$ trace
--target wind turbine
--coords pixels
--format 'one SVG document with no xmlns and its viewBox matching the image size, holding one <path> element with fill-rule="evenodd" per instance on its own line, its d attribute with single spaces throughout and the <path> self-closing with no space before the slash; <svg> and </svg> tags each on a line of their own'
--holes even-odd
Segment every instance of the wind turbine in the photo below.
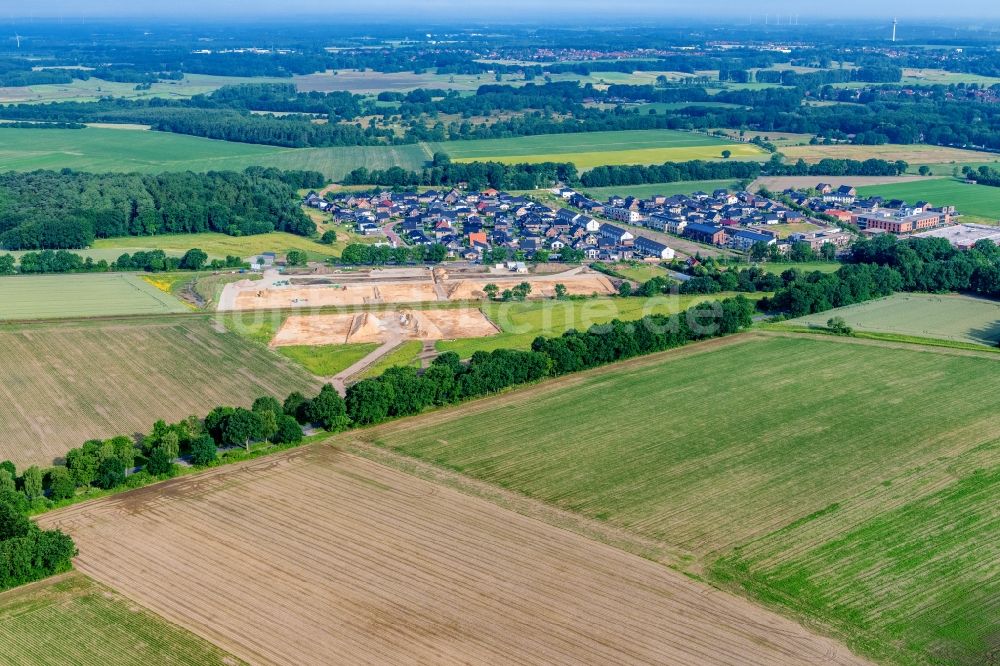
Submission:
<svg viewBox="0 0 1000 666">
<path fill-rule="evenodd" d="M 21 38 L 19 34 L 15 34 L 15 38 L 17 46 L 17 50 L 21 48 Z"/>
</svg>

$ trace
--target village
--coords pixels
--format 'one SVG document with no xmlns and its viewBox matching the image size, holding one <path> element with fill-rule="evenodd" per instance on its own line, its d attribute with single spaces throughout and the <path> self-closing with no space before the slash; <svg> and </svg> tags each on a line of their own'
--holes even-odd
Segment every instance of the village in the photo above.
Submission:
<svg viewBox="0 0 1000 666">
<path fill-rule="evenodd" d="M 358 235 L 386 237 L 378 241 L 395 247 L 442 245 L 450 258 L 485 264 L 511 263 L 511 269 L 523 271 L 524 261 L 583 261 L 613 262 L 627 260 L 663 261 L 726 250 L 776 258 L 787 256 L 795 246 L 807 245 L 814 254 L 831 259 L 844 252 L 859 234 L 869 236 L 884 233 L 906 236 L 959 227 L 943 235 L 957 242 L 980 237 L 992 229 L 979 230 L 976 225 L 955 225 L 959 216 L 954 207 L 923 201 L 912 203 L 878 197 L 860 198 L 854 186 L 820 183 L 808 190 L 787 189 L 779 194 L 721 189 L 684 195 L 637 197 L 612 196 L 601 202 L 571 188 L 554 188 L 549 198 L 562 204 L 549 205 L 535 198 L 488 189 L 480 192 L 459 190 L 403 192 L 309 194 L 303 203 L 330 214 L 335 222 L 351 226 Z"/>
</svg>

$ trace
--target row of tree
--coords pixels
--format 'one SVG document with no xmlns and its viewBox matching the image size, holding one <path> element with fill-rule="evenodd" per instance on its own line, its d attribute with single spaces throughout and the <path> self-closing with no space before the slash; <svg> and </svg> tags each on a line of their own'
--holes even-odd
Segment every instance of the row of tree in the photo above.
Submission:
<svg viewBox="0 0 1000 666">
<path fill-rule="evenodd" d="M 959 251 L 942 238 L 914 238 L 901 241 L 886 233 L 871 239 L 861 239 L 854 244 L 850 264 L 842 267 L 835 273 L 825 274 L 819 272 L 803 273 L 793 269 L 781 274 L 786 285 L 777 290 L 773 298 L 761 300 L 761 309 L 784 312 L 792 316 L 801 316 L 889 295 L 898 291 L 937 292 L 965 291 L 992 297 L 1000 297 L 1000 248 L 990 240 L 980 240 L 968 251 Z"/>
<path fill-rule="evenodd" d="M 27 252 L 21 255 L 19 265 L 13 254 L 0 254 L 0 275 L 57 273 L 128 272 L 134 271 L 153 272 L 187 270 L 218 270 L 249 267 L 241 257 L 230 255 L 224 260 L 216 259 L 208 260 L 208 254 L 198 248 L 193 248 L 180 257 L 167 256 L 163 250 L 138 251 L 133 254 L 124 253 L 112 262 L 102 259 L 96 261 L 91 257 L 64 250 L 45 250 L 38 252 Z"/>
</svg>

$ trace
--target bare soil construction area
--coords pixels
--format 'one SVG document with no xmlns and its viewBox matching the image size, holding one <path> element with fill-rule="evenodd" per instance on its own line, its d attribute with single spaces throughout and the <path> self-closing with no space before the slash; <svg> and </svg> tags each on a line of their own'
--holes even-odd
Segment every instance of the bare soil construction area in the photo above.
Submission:
<svg viewBox="0 0 1000 666">
<path fill-rule="evenodd" d="M 394 340 L 449 340 L 496 335 L 500 331 L 480 310 L 471 308 L 426 310 L 400 310 L 321 315 L 289 316 L 271 342 L 271 346 L 384 343 Z"/>
<path fill-rule="evenodd" d="M 275 273 L 266 275 L 263 281 L 256 282 L 244 281 L 227 285 L 220 300 L 219 310 L 238 310 L 335 307 L 402 304 L 435 301 L 476 300 L 485 298 L 484 286 L 495 283 L 501 292 L 527 281 L 532 287 L 529 298 L 554 297 L 556 284 L 564 284 L 569 295 L 606 295 L 615 293 L 614 285 L 606 276 L 589 270 L 577 268 L 554 274 L 498 274 L 466 269 L 453 270 L 437 268 L 432 272 L 422 269 L 385 269 L 351 274 L 296 278 L 283 278 Z"/>
<path fill-rule="evenodd" d="M 437 484 L 412 477 L 322 444 L 242 465 L 220 469 L 46 514 L 40 523 L 69 531 L 79 546 L 78 568 L 155 612 L 254 664 L 427 663 L 607 664 L 628 663 L 741 664 L 864 663 L 845 648 L 775 614 L 705 586 L 657 564 Z"/>
</svg>

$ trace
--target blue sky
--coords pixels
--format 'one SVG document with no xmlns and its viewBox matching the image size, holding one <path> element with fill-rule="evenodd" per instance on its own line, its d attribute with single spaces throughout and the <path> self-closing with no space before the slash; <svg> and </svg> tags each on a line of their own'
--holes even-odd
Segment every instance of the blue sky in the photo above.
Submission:
<svg viewBox="0 0 1000 666">
<path fill-rule="evenodd" d="M 1000 19 L 1000 0 L 964 0 L 945 5 L 925 0 L 853 0 L 821 1 L 767 0 L 702 0 L 698 2 L 671 0 L 505 0 L 369 0 L 362 2 L 339 0 L 173 0 L 166 2 L 143 0 L 53 0 L 18 2 L 11 0 L 0 0 L 0 15 L 19 17 L 66 16 L 111 17 L 140 16 L 209 17 L 238 15 L 242 17 L 311 14 L 331 17 L 353 15 L 382 15 L 383 19 L 399 15 L 436 21 L 451 16 L 457 18 L 474 16 L 483 20 L 498 19 L 507 22 L 544 14 L 563 16 L 581 13 L 653 18 L 674 15 L 691 15 L 747 17 L 751 6 L 754 14 L 799 14 L 801 18 L 825 16 L 869 18 L 899 15 L 901 19 L 946 16 L 992 20 Z"/>
</svg>

